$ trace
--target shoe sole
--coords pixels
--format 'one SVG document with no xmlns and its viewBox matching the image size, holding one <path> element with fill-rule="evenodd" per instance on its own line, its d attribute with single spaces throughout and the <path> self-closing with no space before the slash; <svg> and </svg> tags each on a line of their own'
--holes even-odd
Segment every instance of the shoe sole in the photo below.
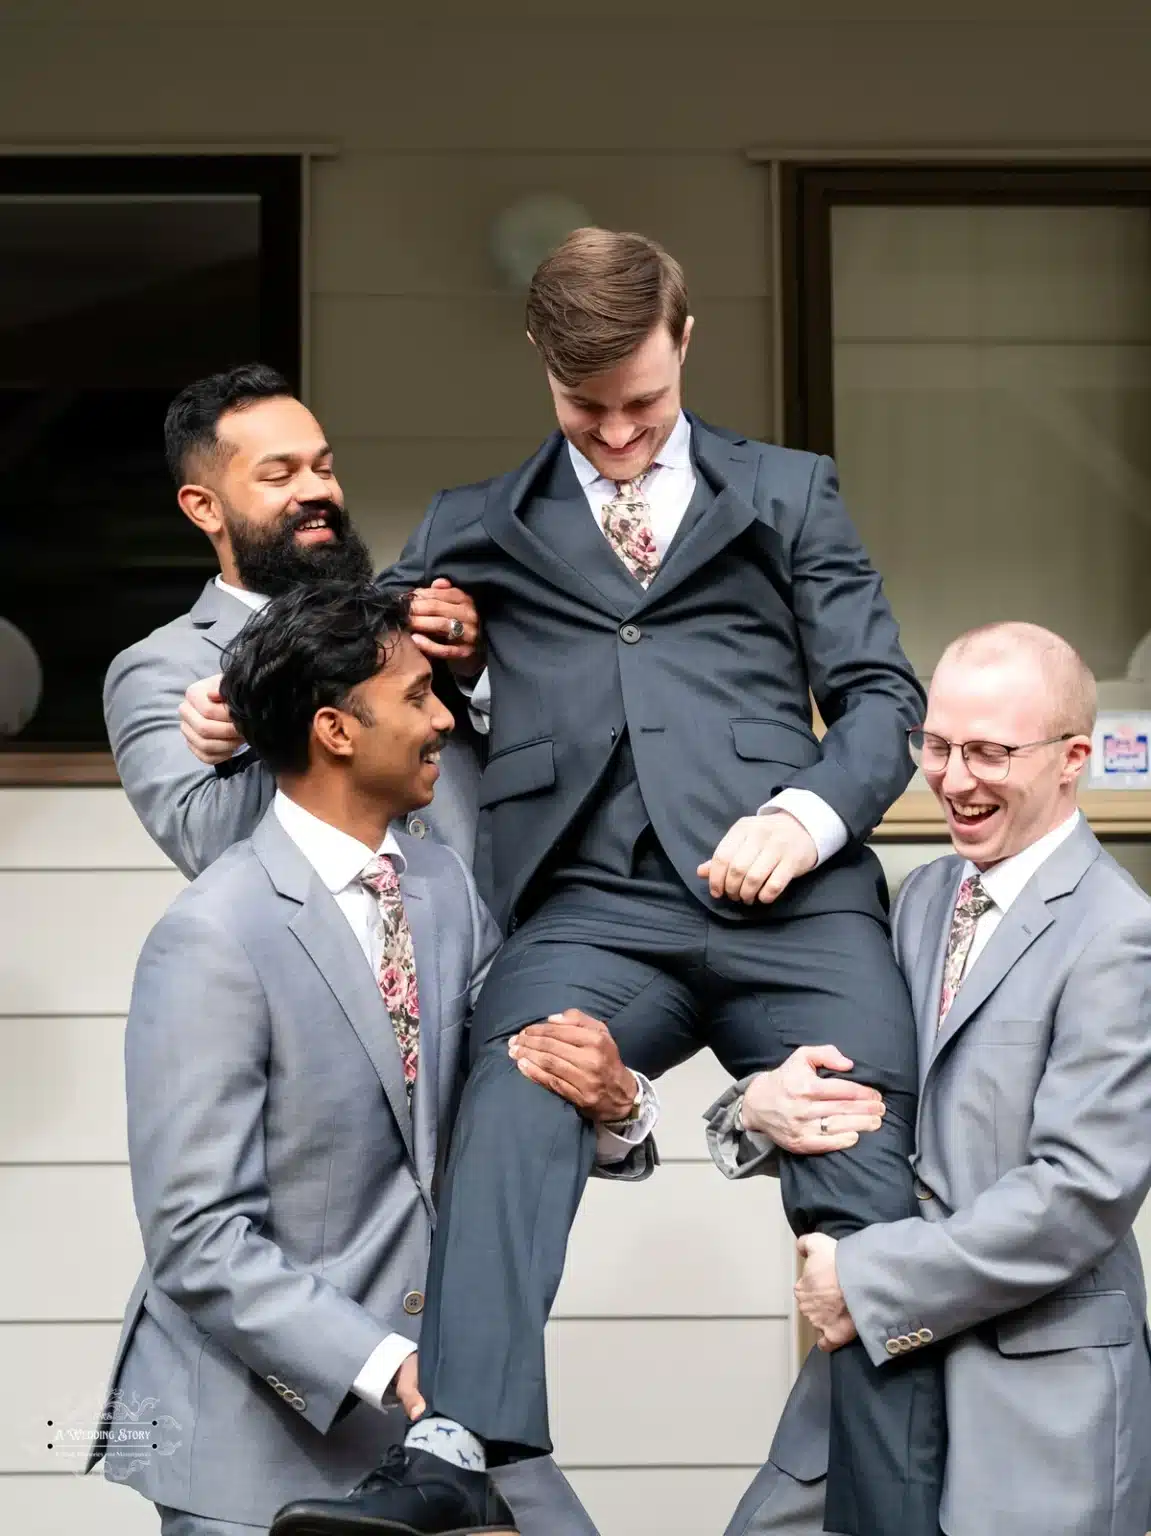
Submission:
<svg viewBox="0 0 1151 1536">
<path fill-rule="evenodd" d="M 290 1517 L 276 1521 L 272 1529 L 274 1536 L 355 1536 L 359 1533 L 376 1533 L 380 1536 L 420 1536 L 427 1535 L 406 1524 L 371 1518 L 336 1518 L 310 1516 Z M 471 1525 L 440 1533 L 436 1536 L 521 1536 L 514 1528 L 502 1524 L 478 1526 Z"/>
</svg>

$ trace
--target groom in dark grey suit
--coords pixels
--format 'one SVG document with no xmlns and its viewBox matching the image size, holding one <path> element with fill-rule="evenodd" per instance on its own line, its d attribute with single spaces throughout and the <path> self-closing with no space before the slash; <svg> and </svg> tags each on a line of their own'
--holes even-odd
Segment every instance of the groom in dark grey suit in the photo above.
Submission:
<svg viewBox="0 0 1151 1536">
<path fill-rule="evenodd" d="M 441 494 L 387 580 L 404 588 L 446 577 L 473 595 L 487 635 L 492 747 L 481 781 L 476 878 L 509 938 L 489 973 L 473 1023 L 473 1066 L 463 1097 L 430 1266 L 420 1382 L 430 1412 L 409 1434 L 409 1448 L 431 1448 L 459 1475 L 460 1518 L 441 1524 L 421 1504 L 421 1467 L 412 1466 L 350 1504 L 318 1501 L 283 1512 L 275 1528 L 285 1536 L 372 1529 L 440 1533 L 463 1525 L 477 1471 L 550 1448 L 542 1338 L 594 1147 L 579 1117 L 552 1096 L 554 1046 L 574 1024 L 553 1017 L 567 1008 L 606 1022 L 630 1067 L 656 1075 L 708 1045 L 735 1078 L 780 1063 L 795 1046 L 835 1039 L 889 1106 L 883 1127 L 849 1150 L 783 1167 L 783 1196 L 795 1231 L 841 1234 L 915 1212 L 910 1166 L 916 1083 L 915 1027 L 888 940 L 884 878 L 864 841 L 911 776 L 905 731 L 919 721 L 923 699 L 879 584 L 840 501 L 831 461 L 716 430 L 680 410 L 680 374 L 692 327 L 681 268 L 643 236 L 577 230 L 534 277 L 527 328 L 545 365 L 560 428 L 524 466 L 490 482 Z M 917 1358 L 876 1373 L 858 1345 L 836 1358 L 828 1510 L 840 1532 L 935 1536 L 943 1444 L 938 1371 Z M 820 741 L 812 730 L 809 689 L 829 729 Z"/>
</svg>

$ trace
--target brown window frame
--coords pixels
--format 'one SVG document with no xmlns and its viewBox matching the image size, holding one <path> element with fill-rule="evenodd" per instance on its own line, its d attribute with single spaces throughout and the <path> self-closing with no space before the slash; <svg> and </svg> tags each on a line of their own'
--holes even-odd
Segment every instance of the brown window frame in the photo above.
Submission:
<svg viewBox="0 0 1151 1536">
<path fill-rule="evenodd" d="M 1137 206 L 1151 211 L 1151 164 L 1109 162 L 1065 164 L 1054 161 L 917 161 L 911 160 L 854 161 L 846 157 L 842 161 L 778 161 L 779 217 L 779 261 L 784 441 L 788 446 L 834 455 L 834 412 L 831 217 L 835 205 L 1010 206 Z M 1145 839 L 1151 836 L 1151 792 L 1084 790 L 1079 803 L 1100 836 Z M 944 821 L 932 794 L 909 790 L 893 807 L 874 836 L 881 841 L 935 840 L 943 836 Z"/>
</svg>

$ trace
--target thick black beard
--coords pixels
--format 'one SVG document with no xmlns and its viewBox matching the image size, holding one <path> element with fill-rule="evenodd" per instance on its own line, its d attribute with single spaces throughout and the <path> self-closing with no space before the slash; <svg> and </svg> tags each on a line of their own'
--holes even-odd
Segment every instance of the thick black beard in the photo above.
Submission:
<svg viewBox="0 0 1151 1536">
<path fill-rule="evenodd" d="M 374 574 L 372 557 L 364 541 L 355 530 L 345 508 L 330 500 L 308 503 L 268 533 L 253 528 L 252 523 L 230 511 L 224 513 L 237 573 L 243 586 L 251 592 L 273 598 L 295 587 L 326 579 L 369 582 Z M 294 538 L 298 529 L 321 514 L 326 517 L 333 536 L 331 541 L 302 547 Z"/>
</svg>

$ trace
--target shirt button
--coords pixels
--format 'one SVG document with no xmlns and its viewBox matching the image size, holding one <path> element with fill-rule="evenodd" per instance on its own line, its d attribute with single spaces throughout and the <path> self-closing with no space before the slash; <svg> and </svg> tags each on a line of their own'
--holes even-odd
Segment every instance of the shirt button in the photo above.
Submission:
<svg viewBox="0 0 1151 1536">
<path fill-rule="evenodd" d="M 641 638 L 641 630 L 636 624 L 628 623 L 621 626 L 619 630 L 619 635 L 622 640 L 629 645 L 637 643 Z"/>
<path fill-rule="evenodd" d="M 417 1290 L 412 1290 L 403 1297 L 403 1309 L 410 1315 L 417 1315 L 422 1312 L 424 1304 L 424 1294 Z"/>
<path fill-rule="evenodd" d="M 416 816 L 412 816 L 409 820 L 408 825 L 408 833 L 418 839 L 422 839 L 426 835 L 427 829 L 426 823 L 420 818 Z"/>
</svg>

